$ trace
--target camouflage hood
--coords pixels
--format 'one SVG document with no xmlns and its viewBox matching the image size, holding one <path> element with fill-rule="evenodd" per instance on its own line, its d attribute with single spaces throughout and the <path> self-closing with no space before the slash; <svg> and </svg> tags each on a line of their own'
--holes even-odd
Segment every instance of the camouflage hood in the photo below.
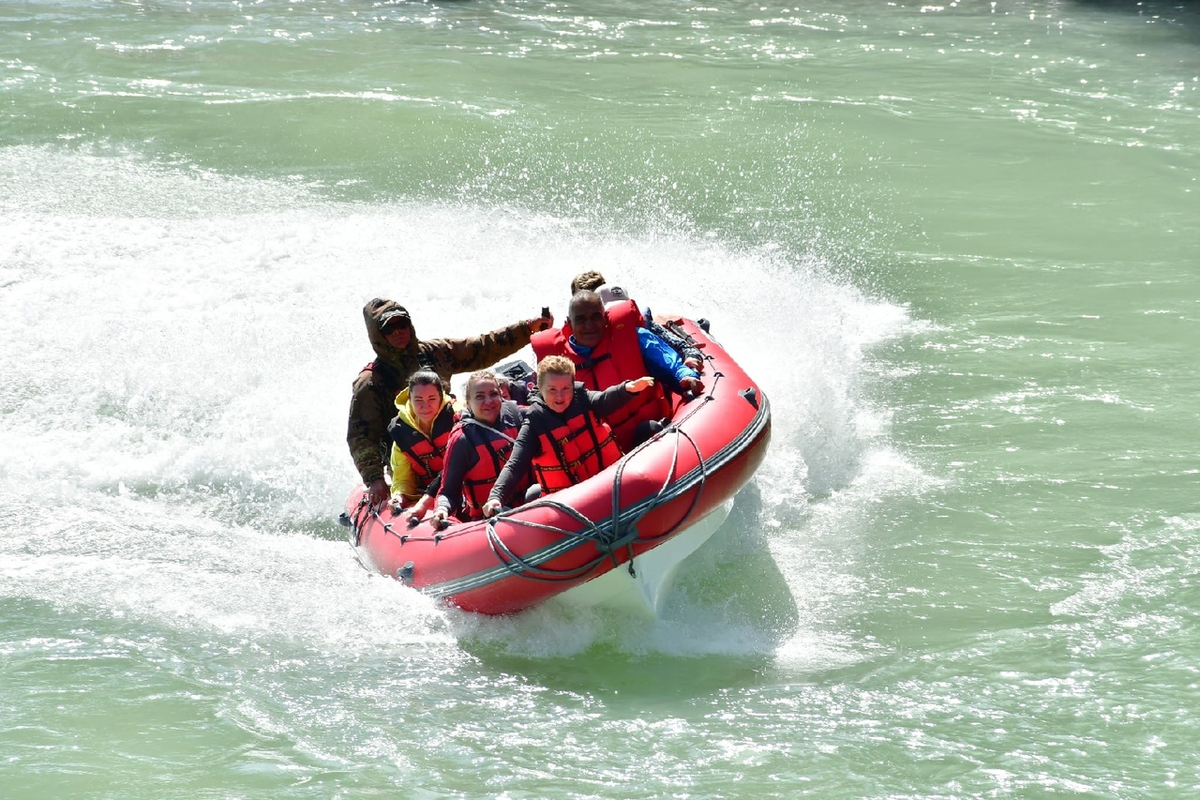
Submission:
<svg viewBox="0 0 1200 800">
<path fill-rule="evenodd" d="M 370 343 L 378 358 L 404 375 L 411 374 L 421 368 L 418 336 L 410 316 L 410 324 L 412 332 L 408 345 L 404 350 L 397 349 L 388 343 L 381 329 L 382 320 L 385 314 L 398 311 L 408 315 L 407 310 L 396 302 L 379 298 L 371 299 L 364 307 L 363 313 Z"/>
</svg>

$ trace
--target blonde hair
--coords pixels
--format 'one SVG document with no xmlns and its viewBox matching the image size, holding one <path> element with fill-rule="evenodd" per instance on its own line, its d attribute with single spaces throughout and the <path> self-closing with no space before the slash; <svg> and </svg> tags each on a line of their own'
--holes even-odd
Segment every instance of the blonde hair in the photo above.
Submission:
<svg viewBox="0 0 1200 800">
<path fill-rule="evenodd" d="M 489 380 L 495 383 L 499 389 L 500 381 L 497 375 L 493 370 L 487 369 L 475 371 L 469 375 L 464 386 L 464 396 L 469 400 L 475 385 L 485 380 Z"/>
<path fill-rule="evenodd" d="M 537 369 L 537 382 L 539 387 L 542 386 L 544 377 L 549 374 L 570 376 L 573 379 L 575 375 L 575 364 L 569 359 L 560 355 L 552 355 L 544 357 L 538 364 Z"/>
</svg>

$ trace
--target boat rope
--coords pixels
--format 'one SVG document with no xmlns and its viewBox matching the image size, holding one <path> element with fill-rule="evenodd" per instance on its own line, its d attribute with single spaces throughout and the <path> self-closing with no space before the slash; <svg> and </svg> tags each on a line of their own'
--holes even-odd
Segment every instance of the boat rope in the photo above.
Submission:
<svg viewBox="0 0 1200 800">
<path fill-rule="evenodd" d="M 712 387 L 703 395 L 704 403 L 698 403 L 681 417 L 637 446 L 618 462 L 612 485 L 612 511 L 607 525 L 598 525 L 572 507 L 550 498 L 537 499 L 518 508 L 522 512 L 539 507 L 551 508 L 581 524 L 578 531 L 513 516 L 513 510 L 502 512 L 487 521 L 486 529 L 489 545 L 500 563 L 516 576 L 551 582 L 576 580 L 589 574 L 610 558 L 614 567 L 619 565 L 617 552 L 626 547 L 629 555 L 628 566 L 631 577 L 636 577 L 633 548 L 635 543 L 648 543 L 670 537 L 690 517 L 701 497 L 707 478 L 707 469 L 700 449 L 694 438 L 679 426 L 696 414 L 703 405 L 714 400 L 713 391 L 724 375 L 716 371 Z M 593 542 L 600 554 L 583 565 L 563 570 L 545 568 L 528 563 L 507 546 L 497 530 L 496 523 L 503 520 L 513 525 L 552 532 L 564 537 Z M 637 453 L 670 434 L 675 434 L 671 463 L 662 485 L 644 505 L 642 512 L 621 519 L 620 488 L 625 468 Z M 650 537 L 639 537 L 636 524 L 663 499 L 676 476 L 682 439 L 687 441 L 696 455 L 700 471 L 699 485 L 693 490 L 689 508 L 670 529 Z"/>
<path fill-rule="evenodd" d="M 361 538 L 367 522 L 372 517 L 378 518 L 378 512 L 371 508 L 368 496 L 365 492 L 361 498 L 358 506 L 354 512 L 351 529 L 355 535 L 354 545 L 357 547 L 361 544 Z"/>
<path fill-rule="evenodd" d="M 394 515 L 391 521 L 386 521 L 380 510 L 387 507 L 387 503 L 372 506 L 369 502 L 368 496 L 364 493 L 350 520 L 350 528 L 355 533 L 354 546 L 360 546 L 363 533 L 371 520 L 378 521 L 381 529 L 384 533 L 393 535 L 400 539 L 401 544 L 411 541 L 439 541 L 446 536 L 440 533 L 429 536 L 414 535 L 397 529 L 396 520 L 400 518 Z M 406 528 L 415 527 L 410 524 L 406 524 Z"/>
<path fill-rule="evenodd" d="M 489 545 L 500 563 L 516 576 L 530 579 L 554 582 L 576 580 L 589 574 L 604 562 L 615 543 L 609 541 L 608 532 L 570 506 L 551 499 L 534 501 L 521 508 L 546 507 L 553 508 L 574 519 L 583 526 L 582 530 L 576 531 L 523 519 L 506 516 L 505 512 L 488 520 L 486 528 Z M 563 570 L 543 568 L 526 562 L 506 545 L 496 530 L 496 524 L 502 517 L 513 524 L 552 532 L 567 537 L 592 541 L 602 553 L 581 566 Z"/>
</svg>

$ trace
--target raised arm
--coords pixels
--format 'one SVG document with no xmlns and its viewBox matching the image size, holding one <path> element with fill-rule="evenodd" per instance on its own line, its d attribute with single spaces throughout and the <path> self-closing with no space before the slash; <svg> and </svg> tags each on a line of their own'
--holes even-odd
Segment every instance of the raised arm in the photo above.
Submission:
<svg viewBox="0 0 1200 800">
<path fill-rule="evenodd" d="M 553 321 L 553 317 L 538 317 L 516 323 L 479 336 L 459 339 L 437 339 L 423 340 L 419 346 L 422 361 L 428 364 L 444 379 L 453 374 L 483 369 L 515 353 L 529 343 L 531 334 L 549 327 Z"/>
<path fill-rule="evenodd" d="M 603 418 L 624 406 L 632 400 L 635 394 L 653 385 L 653 379 L 647 377 L 632 381 L 624 381 L 599 392 L 588 389 L 588 400 L 592 410 L 597 415 Z"/>
</svg>

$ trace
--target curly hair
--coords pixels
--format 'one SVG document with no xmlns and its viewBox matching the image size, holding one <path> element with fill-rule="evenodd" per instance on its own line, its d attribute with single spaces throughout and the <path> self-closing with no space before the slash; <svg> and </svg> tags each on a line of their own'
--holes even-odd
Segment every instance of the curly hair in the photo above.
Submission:
<svg viewBox="0 0 1200 800">
<path fill-rule="evenodd" d="M 537 382 L 540 387 L 542 385 L 544 377 L 549 374 L 571 376 L 573 379 L 575 375 L 575 364 L 569 359 L 560 355 L 550 355 L 545 357 L 538 363 L 537 370 Z"/>
<path fill-rule="evenodd" d="M 603 275 L 597 271 L 592 270 L 580 273 L 572 280 L 570 290 L 571 296 L 582 290 L 588 290 L 595 291 L 598 287 L 607 283 Z"/>
</svg>

